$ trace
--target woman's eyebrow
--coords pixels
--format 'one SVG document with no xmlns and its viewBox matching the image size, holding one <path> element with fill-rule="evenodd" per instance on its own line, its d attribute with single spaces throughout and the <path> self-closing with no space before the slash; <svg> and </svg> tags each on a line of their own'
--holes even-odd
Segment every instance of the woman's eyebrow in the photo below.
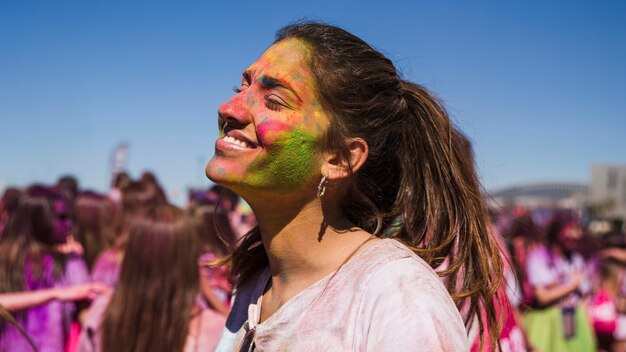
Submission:
<svg viewBox="0 0 626 352">
<path fill-rule="evenodd" d="M 299 103 L 303 102 L 297 93 L 289 84 L 289 83 L 279 78 L 272 77 L 270 76 L 265 75 L 261 77 L 259 81 L 267 88 L 271 88 L 280 87 L 290 91 L 296 98 L 298 100 L 298 104 Z"/>
<path fill-rule="evenodd" d="M 251 83 L 251 75 L 249 71 L 247 70 L 242 73 L 242 76 L 246 83 L 249 84 Z"/>
</svg>

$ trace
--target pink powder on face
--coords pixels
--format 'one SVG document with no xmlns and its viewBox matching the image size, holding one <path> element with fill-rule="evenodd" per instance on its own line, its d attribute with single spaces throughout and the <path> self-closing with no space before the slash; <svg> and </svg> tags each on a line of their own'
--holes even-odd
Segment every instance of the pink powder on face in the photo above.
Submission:
<svg viewBox="0 0 626 352">
<path fill-rule="evenodd" d="M 265 141 L 269 134 L 273 133 L 277 133 L 289 131 L 293 129 L 293 127 L 275 119 L 264 118 L 257 127 L 257 131 L 261 144 Z"/>
<path fill-rule="evenodd" d="M 239 101 L 243 99 L 242 95 L 235 95 L 230 99 L 223 103 L 220 107 L 219 111 L 222 111 L 228 113 L 228 115 L 242 117 L 240 116 L 245 116 L 250 113 L 244 108 L 245 104 Z"/>
</svg>

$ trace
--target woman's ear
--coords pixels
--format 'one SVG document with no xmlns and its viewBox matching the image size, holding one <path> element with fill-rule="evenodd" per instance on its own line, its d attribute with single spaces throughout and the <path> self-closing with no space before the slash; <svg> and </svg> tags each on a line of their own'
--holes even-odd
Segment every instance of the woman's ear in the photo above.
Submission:
<svg viewBox="0 0 626 352">
<path fill-rule="evenodd" d="M 351 138 L 346 140 L 346 154 L 342 155 L 335 153 L 331 153 L 323 152 L 322 176 L 328 174 L 330 180 L 340 180 L 348 178 L 350 174 L 350 168 L 352 173 L 356 173 L 363 165 L 367 159 L 369 150 L 366 142 L 361 138 Z"/>
</svg>

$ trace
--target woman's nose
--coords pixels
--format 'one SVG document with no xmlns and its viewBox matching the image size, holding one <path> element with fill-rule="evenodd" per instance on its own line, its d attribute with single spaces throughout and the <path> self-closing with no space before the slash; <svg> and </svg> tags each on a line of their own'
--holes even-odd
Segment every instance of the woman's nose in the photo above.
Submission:
<svg viewBox="0 0 626 352">
<path fill-rule="evenodd" d="M 221 124 L 227 124 L 231 126 L 238 126 L 243 127 L 251 122 L 251 117 L 249 107 L 246 103 L 245 92 L 241 92 L 236 95 L 219 106 L 218 114 Z"/>
</svg>

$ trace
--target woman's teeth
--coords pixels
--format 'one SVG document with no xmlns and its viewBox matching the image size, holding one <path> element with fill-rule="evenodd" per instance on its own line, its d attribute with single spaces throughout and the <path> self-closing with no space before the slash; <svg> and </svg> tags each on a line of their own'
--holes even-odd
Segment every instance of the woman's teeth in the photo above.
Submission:
<svg viewBox="0 0 626 352">
<path fill-rule="evenodd" d="M 223 139 L 225 141 L 239 146 L 243 148 L 249 148 L 248 144 L 244 141 L 234 138 L 230 136 L 224 136 Z"/>
</svg>

